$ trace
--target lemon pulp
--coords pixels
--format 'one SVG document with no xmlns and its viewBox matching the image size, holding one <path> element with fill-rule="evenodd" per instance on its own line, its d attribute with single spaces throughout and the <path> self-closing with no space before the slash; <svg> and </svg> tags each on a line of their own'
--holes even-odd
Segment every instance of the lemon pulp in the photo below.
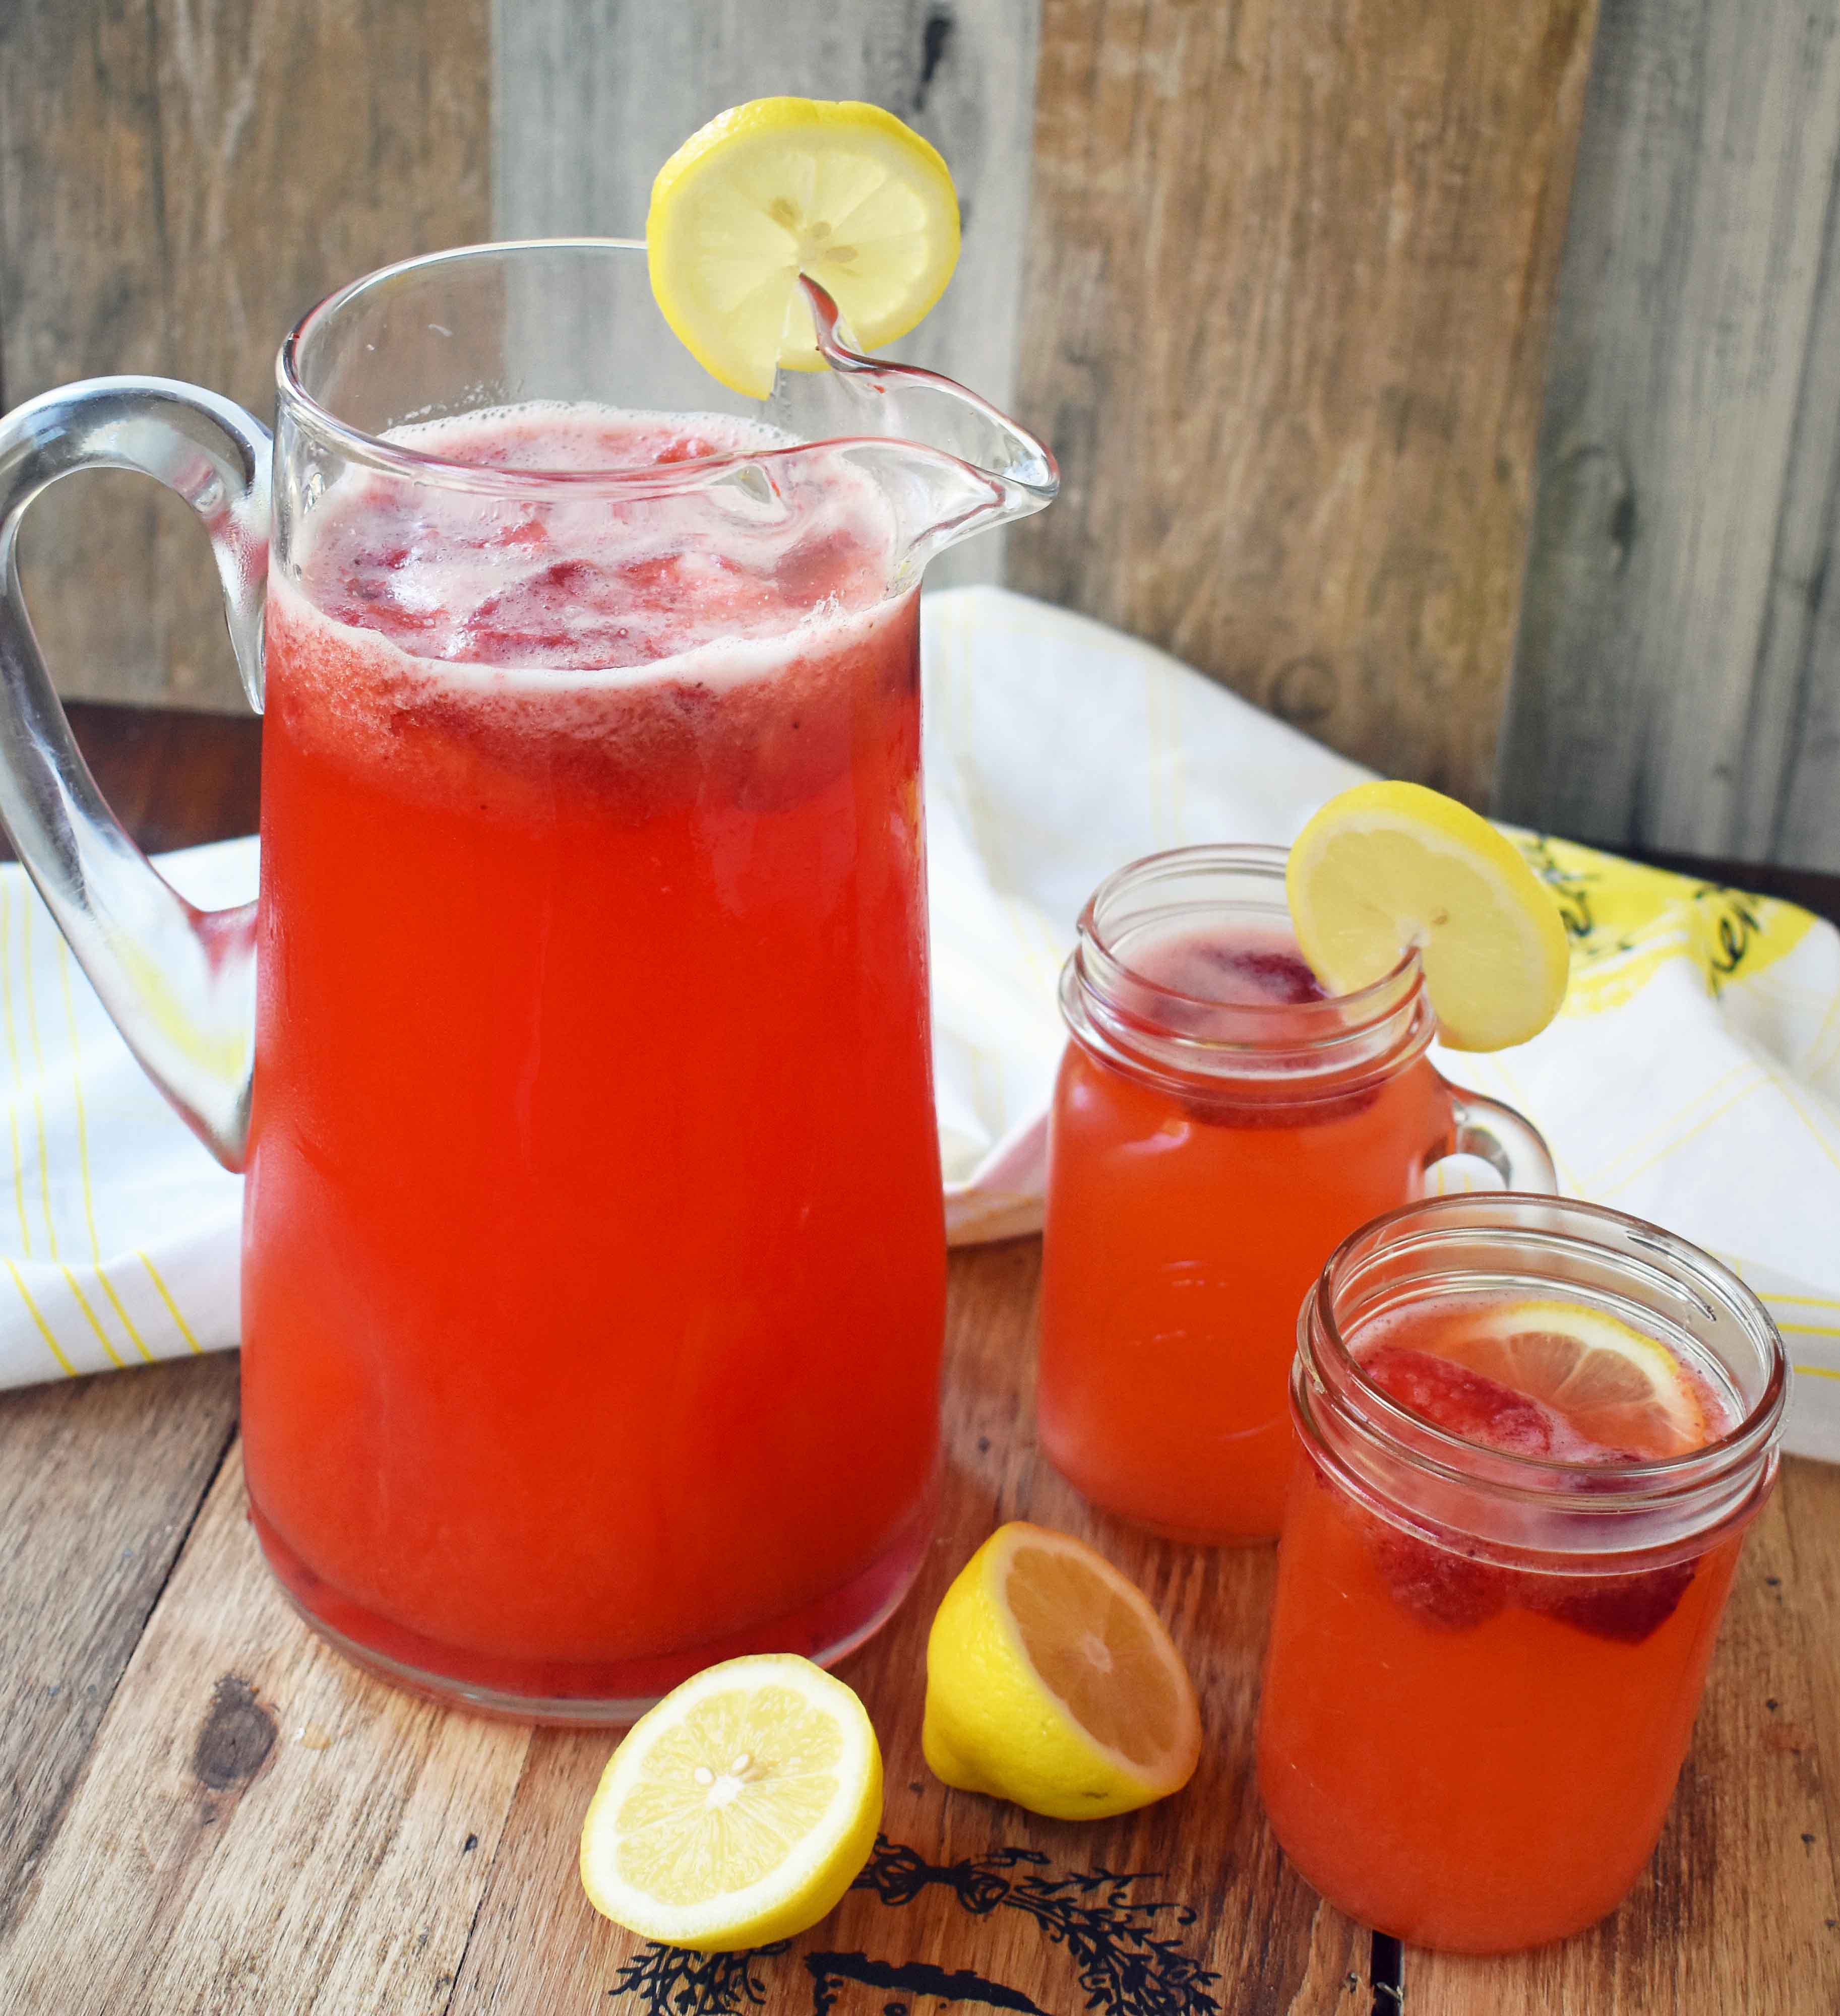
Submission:
<svg viewBox="0 0 1840 2016">
<path fill-rule="evenodd" d="M 668 1695 L 635 1725 L 611 1758 L 584 1821 L 580 1858 L 583 1885 L 596 1910 L 628 1928 L 665 1944 L 732 1951 L 793 1935 L 826 1915 L 847 1891 L 872 1852 L 882 1812 L 882 1766 L 873 1727 L 853 1691 L 809 1662 L 791 1655 L 757 1655 L 711 1667 Z"/>
<path fill-rule="evenodd" d="M 949 1785 L 995 1795 L 1053 1817 L 1093 1817 L 1133 1809 L 1176 1791 L 1191 1777 L 1200 1752 L 1200 1722 L 1193 1685 L 1167 1631 L 1141 1592 L 1101 1556 L 1069 1536 L 1019 1521 L 999 1528 L 961 1571 L 942 1603 L 929 1636 L 924 1748 L 930 1767 Z"/>
</svg>

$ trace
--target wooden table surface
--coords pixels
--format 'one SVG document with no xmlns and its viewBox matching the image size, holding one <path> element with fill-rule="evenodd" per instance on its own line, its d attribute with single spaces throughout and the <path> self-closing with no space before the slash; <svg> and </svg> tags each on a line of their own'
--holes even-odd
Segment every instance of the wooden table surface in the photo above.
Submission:
<svg viewBox="0 0 1840 2016">
<path fill-rule="evenodd" d="M 440 1711 L 359 1676 L 304 1629 L 270 1584 L 244 1514 L 232 1355 L 0 1395 L 0 2009 L 12 2016 L 275 2016 L 376 2011 L 564 2016 L 613 2007 L 651 2016 L 921 2015 L 951 2001 L 1071 2016 L 1363 2016 L 1407 2006 L 1416 2016 L 1685 2016 L 1840 2011 L 1840 1471 L 1793 1460 L 1748 1547 L 1679 1794 L 1652 1867 L 1618 1914 L 1589 1935 L 1526 1957 L 1469 1963 L 1396 1949 L 1324 1906 L 1284 1864 L 1251 1793 L 1251 1730 L 1274 1556 L 1269 1549 L 1207 1553 L 1154 1541 L 1093 1515 L 1035 1454 L 1031 1399 L 1039 1243 L 1025 1240 L 955 1254 L 951 1273 L 944 1519 L 919 1586 L 889 1629 L 842 1669 L 867 1701 L 888 1756 L 887 1838 L 859 1888 L 813 1934 L 763 1955 L 703 1960 L 636 1944 L 591 1913 L 574 1874 L 578 1824 L 611 1739 L 513 1727 Z M 1023 1515 L 1089 1537 L 1142 1582 L 1169 1622 L 1200 1685 L 1208 1739 L 1199 1775 L 1183 1795 L 1144 1814 L 1085 1826 L 1048 1823 L 938 1785 L 920 1761 L 919 1711 L 926 1625 L 946 1582 L 992 1525 Z M 72 711 L 102 783 L 149 848 L 249 830 L 256 808 L 256 723 L 88 707 Z M 1840 915 L 1840 878 L 1746 870 L 1740 876 Z"/>
</svg>

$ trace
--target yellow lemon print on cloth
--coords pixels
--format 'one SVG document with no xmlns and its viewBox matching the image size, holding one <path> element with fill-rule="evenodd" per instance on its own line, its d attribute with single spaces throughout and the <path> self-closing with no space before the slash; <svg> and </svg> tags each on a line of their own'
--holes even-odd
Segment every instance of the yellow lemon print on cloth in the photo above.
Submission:
<svg viewBox="0 0 1840 2016">
<path fill-rule="evenodd" d="M 1732 978 L 1754 977 L 1793 950 L 1817 921 L 1810 913 L 1789 902 L 1742 892 L 1679 873 L 1629 862 L 1572 842 L 1503 828 L 1558 902 L 1571 945 L 1571 983 L 1561 1013 L 1568 1016 L 1603 1013 L 1626 1003 L 1670 959 L 1694 960 L 1715 995 Z"/>
</svg>

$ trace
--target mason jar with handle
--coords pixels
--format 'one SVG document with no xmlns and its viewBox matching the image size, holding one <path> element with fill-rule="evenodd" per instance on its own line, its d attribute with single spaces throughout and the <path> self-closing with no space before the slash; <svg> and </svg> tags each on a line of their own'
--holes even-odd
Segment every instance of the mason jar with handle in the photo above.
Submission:
<svg viewBox="0 0 1840 2016">
<path fill-rule="evenodd" d="M 384 269 L 315 308 L 282 346 L 277 435 L 211 393 L 152 379 L 104 379 L 47 394 L 0 422 L 0 810 L 23 861 L 133 1053 L 214 1155 L 245 1172 L 242 1426 L 252 1514 L 269 1563 L 308 1619 L 361 1662 L 407 1685 L 524 1717 L 616 1721 L 713 1658 L 765 1647 L 838 1657 L 887 1615 L 916 1571 L 931 1519 L 944 1283 L 942 1194 L 931 1089 L 920 761 L 917 584 L 927 559 L 959 538 L 1042 508 L 1058 480 L 1046 449 L 960 387 L 850 351 L 823 292 L 806 283 L 828 372 L 783 375 L 764 406 L 723 393 L 675 343 L 652 301 L 642 246 L 588 239 L 472 247 Z M 25 614 L 14 556 L 20 514 L 49 482 L 99 466 L 143 470 L 191 502 L 211 538 L 241 674 L 265 719 L 260 896 L 247 909 L 200 913 L 161 880 L 112 818 L 74 747 Z"/>
<path fill-rule="evenodd" d="M 1330 1251 L 1363 1222 L 1422 1193 L 1436 1164 L 1460 1152 L 1485 1161 L 1511 1189 L 1556 1190 L 1552 1161 L 1537 1132 L 1512 1109 L 1448 1084 L 1426 1053 L 1437 1029 L 1416 952 L 1369 988 L 1329 996 L 1302 959 L 1291 933 L 1282 848 L 1226 845 L 1178 849 L 1129 865 L 1104 883 L 1086 908 L 1060 988 L 1070 1037 L 1051 1105 L 1038 1405 L 1042 1443 L 1056 1466 L 1093 1503 L 1172 1537 L 1208 1544 L 1271 1539 L 1281 1524 L 1292 1440 L 1286 1399 L 1298 1308 Z"/>
</svg>

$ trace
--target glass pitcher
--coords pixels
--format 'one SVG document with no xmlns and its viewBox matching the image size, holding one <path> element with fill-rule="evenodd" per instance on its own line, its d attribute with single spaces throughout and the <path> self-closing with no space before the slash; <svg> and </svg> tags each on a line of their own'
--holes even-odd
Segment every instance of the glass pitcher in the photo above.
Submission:
<svg viewBox="0 0 1840 2016">
<path fill-rule="evenodd" d="M 281 348 L 278 435 L 211 393 L 154 379 L 106 379 L 49 393 L 2 423 L 1 814 L 45 901 L 137 1057 L 215 1154 L 245 1172 L 242 1428 L 252 1514 L 268 1561 L 297 1606 L 352 1658 L 402 1683 L 531 1719 L 617 1721 L 712 1659 L 766 1647 L 841 1657 L 899 1602 L 929 1538 L 945 1262 L 931 1077 L 920 756 L 917 582 L 927 559 L 960 537 L 1042 509 L 1058 482 L 1046 449 L 960 387 L 848 349 L 827 296 L 805 283 L 826 371 L 784 372 L 764 407 L 724 393 L 676 344 L 654 305 L 640 245 L 585 239 L 466 248 L 380 271 L 315 308 Z M 260 897 L 249 909 L 200 914 L 160 881 L 108 812 L 72 743 L 21 604 L 12 549 L 24 505 L 59 476 L 99 464 L 143 470 L 188 499 L 211 536 L 239 668 L 264 725 Z"/>
</svg>

